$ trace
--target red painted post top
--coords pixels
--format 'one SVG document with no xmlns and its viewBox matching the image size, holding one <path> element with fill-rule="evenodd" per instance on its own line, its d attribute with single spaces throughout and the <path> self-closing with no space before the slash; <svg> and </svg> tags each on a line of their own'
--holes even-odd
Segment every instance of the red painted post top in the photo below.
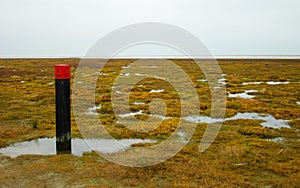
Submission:
<svg viewBox="0 0 300 188">
<path fill-rule="evenodd" d="M 66 64 L 56 64 L 55 67 L 55 79 L 70 79 L 70 65 Z"/>
</svg>

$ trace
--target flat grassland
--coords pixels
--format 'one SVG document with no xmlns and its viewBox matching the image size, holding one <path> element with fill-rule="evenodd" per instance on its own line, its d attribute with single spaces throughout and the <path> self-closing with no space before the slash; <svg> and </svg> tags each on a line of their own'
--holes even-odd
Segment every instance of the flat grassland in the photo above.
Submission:
<svg viewBox="0 0 300 188">
<path fill-rule="evenodd" d="M 86 153 L 80 157 L 69 155 L 51 155 L 47 156 L 31 155 L 23 155 L 16 158 L 10 158 L 0 154 L 0 185 L 4 187 L 61 187 L 65 186 L 92 187 L 129 187 L 133 186 L 142 187 L 300 187 L 300 60 L 218 60 L 226 81 L 226 89 L 228 93 L 225 116 L 228 120 L 224 122 L 220 132 L 212 145 L 203 153 L 198 152 L 198 147 L 207 124 L 203 122 L 197 124 L 197 128 L 190 142 L 178 153 L 167 161 L 149 167 L 135 168 L 118 165 L 104 159 L 94 152 Z M 80 59 L 0 59 L 0 147 L 5 147 L 11 144 L 43 137 L 55 137 L 55 96 L 54 65 L 66 63 L 71 65 L 72 78 Z M 97 111 L 100 119 L 110 133 L 116 138 L 148 138 L 160 140 L 166 139 L 175 130 L 180 114 L 177 103 L 177 95 L 172 94 L 171 88 L 164 82 L 157 83 L 153 80 L 145 80 L 141 85 L 145 86 L 131 90 L 131 102 L 141 101 L 140 105 L 131 105 L 131 110 L 135 112 L 142 110 L 144 114 L 136 117 L 140 119 L 147 119 L 151 97 L 148 92 L 158 86 L 167 88 L 160 94 L 167 102 L 167 116 L 171 116 L 171 120 L 166 120 L 158 127 L 149 133 L 137 133 L 119 124 L 113 114 L 110 95 L 115 78 L 119 75 L 122 68 L 128 66 L 134 60 L 112 60 L 107 63 L 99 77 L 96 89 L 96 105 L 102 105 Z M 211 107 L 209 86 L 205 80 L 205 75 L 200 72 L 190 60 L 172 60 L 188 74 L 194 83 L 199 95 L 200 107 L 200 115 L 209 116 Z M 230 119 L 239 113 L 255 113 L 273 117 L 277 120 L 286 120 L 288 127 L 276 128 L 262 126 L 264 121 L 260 119 Z M 72 114 L 72 138 L 82 137 Z M 249 90 L 250 98 L 232 97 L 236 94 L 242 93 Z M 154 97 L 160 97 L 158 92 Z"/>
</svg>

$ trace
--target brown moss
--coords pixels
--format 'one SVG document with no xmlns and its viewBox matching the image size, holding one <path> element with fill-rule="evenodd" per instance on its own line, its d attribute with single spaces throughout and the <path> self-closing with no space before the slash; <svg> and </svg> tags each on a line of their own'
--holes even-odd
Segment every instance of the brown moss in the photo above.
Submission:
<svg viewBox="0 0 300 188">
<path fill-rule="evenodd" d="M 77 186 L 87 187 L 91 186 L 124 187 L 129 186 L 152 187 L 190 187 L 194 186 L 213 187 L 283 187 L 287 185 L 297 187 L 300 178 L 299 129 L 300 107 L 294 102 L 300 100 L 299 89 L 300 73 L 299 75 L 300 64 L 299 60 L 290 61 L 284 60 L 223 60 L 218 62 L 226 76 L 227 83 L 226 88 L 231 93 L 241 92 L 250 89 L 260 90 L 253 100 L 243 99 L 227 99 L 226 117 L 230 117 L 239 112 L 254 112 L 274 115 L 278 119 L 292 120 L 288 124 L 293 128 L 272 129 L 260 127 L 260 121 L 252 120 L 237 120 L 225 122 L 213 144 L 203 154 L 197 151 L 207 124 L 199 124 L 192 139 L 186 147 L 172 158 L 164 162 L 153 166 L 142 168 L 134 168 L 117 165 L 105 160 L 94 152 L 84 154 L 81 158 L 69 155 L 45 156 L 22 156 L 16 159 L 10 159 L 0 155 L 0 184 L 6 186 L 50 187 Z M 72 65 L 72 77 L 80 59 L 0 59 L 0 67 L 0 140 L 0 147 L 13 143 L 46 136 L 51 137 L 55 135 L 55 108 L 53 76 L 53 66 L 58 63 L 67 63 Z M 135 87 L 130 94 L 130 103 L 136 101 L 145 102 L 145 105 L 130 105 L 131 110 L 149 113 L 149 102 L 156 97 L 163 98 L 168 107 L 167 115 L 174 117 L 164 121 L 160 126 L 148 133 L 135 132 L 116 122 L 116 117 L 113 113 L 111 105 L 111 88 L 115 79 L 119 74 L 123 67 L 128 65 L 135 60 L 113 60 L 107 63 L 102 72 L 109 74 L 99 77 L 95 91 L 97 105 L 101 104 L 102 108 L 98 110 L 100 119 L 110 133 L 117 138 L 152 138 L 161 141 L 167 138 L 176 129 L 180 115 L 180 105 L 176 91 L 169 85 L 156 79 L 142 80 L 143 87 Z M 189 60 L 175 60 L 176 64 L 189 74 L 190 78 L 194 81 L 199 95 L 201 115 L 209 115 L 211 108 L 210 91 L 207 83 L 197 82 L 198 79 L 205 79 L 205 75 Z M 243 82 L 252 82 L 255 81 L 290 81 L 290 84 L 274 86 L 263 83 L 259 85 L 242 85 Z M 77 138 L 81 136 L 72 113 L 72 136 Z M 149 91 L 158 87 L 165 87 L 165 92 L 161 94 L 149 95 Z M 283 137 L 285 141 L 276 143 L 264 138 Z M 138 115 L 139 119 L 146 119 L 147 115 Z M 143 147 L 149 144 L 138 144 L 134 147 Z M 99 125 L 91 125 L 91 132 Z M 183 93 L 186 98 L 190 97 L 190 93 Z M 36 121 L 36 129 L 31 125 Z"/>
<path fill-rule="evenodd" d="M 238 130 L 238 132 L 244 135 L 252 135 L 257 136 L 261 138 L 274 138 L 278 136 L 278 134 L 277 134 L 273 131 L 266 128 L 264 128 L 260 126 L 253 126 L 249 127 L 243 127 Z"/>
</svg>

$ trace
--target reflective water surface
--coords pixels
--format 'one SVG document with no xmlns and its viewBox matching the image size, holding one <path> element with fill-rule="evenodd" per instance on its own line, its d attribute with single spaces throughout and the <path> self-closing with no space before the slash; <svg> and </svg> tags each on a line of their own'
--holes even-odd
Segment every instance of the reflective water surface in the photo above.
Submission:
<svg viewBox="0 0 300 188">
<path fill-rule="evenodd" d="M 277 119 L 271 115 L 267 114 L 249 113 L 237 113 L 235 116 L 227 118 L 221 119 L 217 119 L 206 116 L 190 116 L 183 118 L 187 121 L 195 123 L 219 123 L 230 120 L 245 119 L 256 120 L 260 120 L 264 121 L 260 124 L 264 127 L 275 128 L 290 128 L 290 126 L 288 124 L 289 120 L 283 120 Z"/>
<path fill-rule="evenodd" d="M 90 152 L 94 149 L 97 151 L 104 153 L 112 153 L 124 150 L 133 144 L 144 143 L 154 143 L 157 141 L 146 139 L 147 140 L 139 139 L 123 139 L 119 140 L 107 139 L 87 139 L 75 138 L 71 140 L 72 150 L 72 155 L 77 156 L 82 156 L 82 154 L 86 152 Z M 24 154 L 43 155 L 56 155 L 56 137 L 52 138 L 41 138 L 30 141 L 23 142 L 14 144 L 4 148 L 0 148 L 0 154 L 14 158 Z"/>
<path fill-rule="evenodd" d="M 247 90 L 242 93 L 231 94 L 230 92 L 228 95 L 228 97 L 235 98 L 236 98 L 251 99 L 255 97 L 254 95 L 248 94 L 250 93 L 254 93 L 259 91 L 257 90 Z"/>
<path fill-rule="evenodd" d="M 277 81 L 269 81 L 265 82 L 259 81 L 255 81 L 257 82 L 243 82 L 242 85 L 257 85 L 265 83 L 269 85 L 281 85 L 281 84 L 285 85 L 291 83 L 288 81 L 283 82 Z"/>
</svg>

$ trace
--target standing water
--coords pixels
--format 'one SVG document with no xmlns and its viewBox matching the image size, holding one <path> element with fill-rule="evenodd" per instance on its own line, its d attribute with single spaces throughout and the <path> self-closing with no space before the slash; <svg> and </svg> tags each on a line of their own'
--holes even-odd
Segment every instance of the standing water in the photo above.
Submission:
<svg viewBox="0 0 300 188">
<path fill-rule="evenodd" d="M 157 141 L 146 139 L 147 140 L 139 139 L 122 139 L 118 140 L 110 139 L 87 139 L 75 138 L 71 140 L 72 150 L 72 155 L 77 156 L 82 156 L 82 154 L 86 152 L 90 152 L 94 150 L 103 153 L 112 153 L 124 150 L 128 148 L 133 144 L 144 143 L 154 143 Z M 38 155 L 56 155 L 56 137 L 53 138 L 41 138 L 30 141 L 19 143 L 14 144 L 4 148 L 0 148 L 0 154 L 14 158 L 23 155 L 27 154 Z"/>
</svg>

